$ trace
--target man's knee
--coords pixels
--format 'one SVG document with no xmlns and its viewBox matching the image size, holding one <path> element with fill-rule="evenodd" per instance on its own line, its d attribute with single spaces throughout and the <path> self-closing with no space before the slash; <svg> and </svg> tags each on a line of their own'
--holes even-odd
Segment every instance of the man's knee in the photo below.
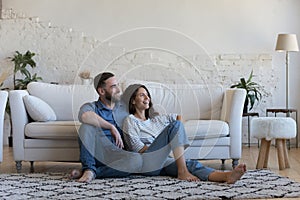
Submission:
<svg viewBox="0 0 300 200">
<path fill-rule="evenodd" d="M 94 143 L 96 134 L 96 127 L 88 124 L 82 124 L 79 129 L 78 132 L 78 136 L 79 144 L 80 146 L 84 145 L 88 147 L 90 145 L 94 147 Z"/>
<path fill-rule="evenodd" d="M 78 131 L 79 138 L 80 137 L 82 137 L 88 134 L 95 133 L 96 131 L 96 127 L 92 125 L 86 124 L 83 123 L 83 125 L 82 123 Z"/>
</svg>

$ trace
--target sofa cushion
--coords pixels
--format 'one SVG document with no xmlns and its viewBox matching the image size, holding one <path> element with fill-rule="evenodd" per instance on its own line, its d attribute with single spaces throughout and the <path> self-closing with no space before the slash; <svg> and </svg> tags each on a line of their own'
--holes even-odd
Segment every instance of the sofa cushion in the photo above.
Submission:
<svg viewBox="0 0 300 200">
<path fill-rule="evenodd" d="M 27 137 L 41 139 L 77 139 L 78 135 L 77 131 L 80 125 L 80 122 L 76 121 L 50 121 L 48 122 L 34 122 L 30 123 L 25 126 L 25 134 Z"/>
<path fill-rule="evenodd" d="M 27 89 L 30 94 L 39 98 L 48 103 L 52 108 L 56 114 L 57 120 L 61 121 L 74 120 L 78 120 L 78 115 L 79 109 L 84 103 L 94 101 L 98 99 L 98 95 L 94 88 L 90 85 L 58 85 L 46 83 L 36 82 L 32 82 L 28 84 Z"/>
<path fill-rule="evenodd" d="M 48 121 L 52 121 L 56 120 L 56 115 L 52 108 L 45 102 L 39 98 L 34 96 L 28 95 L 27 95 L 23 97 L 23 100 L 27 111 L 31 118 L 35 121 L 43 122 Z"/>
<path fill-rule="evenodd" d="M 183 123 L 189 140 L 200 140 L 204 139 L 213 138 L 225 137 L 229 135 L 229 127 L 227 123 L 223 121 L 217 120 L 189 120 Z"/>
</svg>

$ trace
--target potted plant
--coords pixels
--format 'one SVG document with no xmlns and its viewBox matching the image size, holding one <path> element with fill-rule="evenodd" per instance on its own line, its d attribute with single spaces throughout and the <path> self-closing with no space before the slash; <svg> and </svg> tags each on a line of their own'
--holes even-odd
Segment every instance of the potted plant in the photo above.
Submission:
<svg viewBox="0 0 300 200">
<path fill-rule="evenodd" d="M 29 70 L 28 71 L 27 66 L 31 66 L 29 67 L 34 68 L 36 67 L 36 63 L 33 59 L 33 56 L 35 56 L 35 53 L 31 52 L 29 50 L 24 54 L 22 54 L 18 51 L 16 51 L 14 55 L 10 60 L 14 63 L 13 84 L 13 88 L 14 90 L 21 89 L 27 89 L 27 85 L 31 82 L 35 82 L 43 79 L 40 77 L 38 77 L 36 73 L 32 75 L 31 74 Z M 18 72 L 25 77 L 16 80 L 16 76 Z M 12 147 L 12 135 L 10 135 L 8 139 L 9 141 L 9 146 Z M 6 111 L 10 116 L 10 107 L 8 103 L 6 107 Z M 11 117 L 10 120 L 11 122 Z"/>
<path fill-rule="evenodd" d="M 243 113 L 247 113 L 248 111 L 248 106 L 250 102 L 250 106 L 249 111 L 252 110 L 254 105 L 256 101 L 258 102 L 261 100 L 262 96 L 261 91 L 260 93 L 261 87 L 259 84 L 252 81 L 253 75 L 253 70 L 252 70 L 249 77 L 246 82 L 245 78 L 240 78 L 240 82 L 231 86 L 231 88 L 241 88 L 246 90 L 246 98 L 245 100 Z"/>
<path fill-rule="evenodd" d="M 16 53 L 11 59 L 14 63 L 14 72 L 13 79 L 14 89 L 25 89 L 27 88 L 27 84 L 31 82 L 35 82 L 43 79 L 40 77 L 38 77 L 36 73 L 32 75 L 30 75 L 32 74 L 28 71 L 27 66 L 31 66 L 29 67 L 34 68 L 36 67 L 36 63 L 35 62 L 32 58 L 35 54 L 36 53 L 33 53 L 28 50 L 25 54 L 22 54 L 18 51 L 16 51 Z M 22 78 L 24 79 L 16 79 L 16 74 L 19 72 L 26 77 Z"/>
</svg>

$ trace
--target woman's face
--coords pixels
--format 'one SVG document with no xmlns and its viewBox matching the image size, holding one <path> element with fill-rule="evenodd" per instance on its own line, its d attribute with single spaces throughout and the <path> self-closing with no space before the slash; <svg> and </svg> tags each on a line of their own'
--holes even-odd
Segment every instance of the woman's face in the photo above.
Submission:
<svg viewBox="0 0 300 200">
<path fill-rule="evenodd" d="M 151 100 L 149 97 L 149 95 L 146 90 L 142 87 L 140 87 L 137 92 L 136 96 L 132 103 L 133 103 L 136 109 L 139 110 L 144 110 L 149 109 L 149 104 Z"/>
</svg>

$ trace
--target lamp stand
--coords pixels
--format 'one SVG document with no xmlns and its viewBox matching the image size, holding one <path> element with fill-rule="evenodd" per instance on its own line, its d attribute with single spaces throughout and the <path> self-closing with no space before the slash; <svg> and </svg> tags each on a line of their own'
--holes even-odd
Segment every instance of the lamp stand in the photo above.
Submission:
<svg viewBox="0 0 300 200">
<path fill-rule="evenodd" d="M 289 109 L 289 71 L 288 67 L 289 63 L 289 54 L 287 50 L 286 52 L 286 109 Z M 286 115 L 288 118 L 290 115 L 290 114 L 288 111 Z"/>
</svg>

